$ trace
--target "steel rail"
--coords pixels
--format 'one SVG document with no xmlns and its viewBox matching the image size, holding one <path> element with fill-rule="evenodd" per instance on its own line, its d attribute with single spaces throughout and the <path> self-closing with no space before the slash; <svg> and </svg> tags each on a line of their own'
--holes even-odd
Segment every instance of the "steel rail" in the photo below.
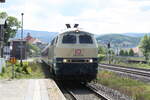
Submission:
<svg viewBox="0 0 150 100">
<path fill-rule="evenodd" d="M 150 71 L 150 69 L 142 68 L 133 67 L 120 65 L 111 64 L 99 63 L 99 65 L 106 65 L 113 66 L 126 68 L 130 69 L 134 69 L 146 71 Z"/>
<path fill-rule="evenodd" d="M 118 66 L 105 64 L 104 64 L 99 64 L 100 68 L 112 70 L 117 71 L 123 72 L 127 73 L 132 74 L 143 76 L 150 77 L 150 71 L 149 70 L 145 70 L 144 68 L 144 70 L 136 68 L 126 67 L 119 66 L 121 67 Z"/>
<path fill-rule="evenodd" d="M 107 96 L 103 93 L 101 93 L 98 91 L 99 90 L 93 87 L 89 84 L 85 85 L 85 87 L 86 87 L 96 95 L 100 98 L 102 99 L 100 100 L 111 100 L 111 98 Z"/>
<path fill-rule="evenodd" d="M 78 100 L 74 94 L 71 90 L 65 88 L 65 92 L 66 90 L 68 94 L 71 95 L 71 96 L 73 100 Z"/>
<path fill-rule="evenodd" d="M 88 84 L 83 84 L 81 83 L 77 85 L 79 85 L 77 88 L 72 87 L 74 88 L 72 88 L 64 87 L 63 85 L 63 89 L 70 95 L 73 100 L 80 100 L 84 98 L 82 97 L 84 96 L 86 97 L 85 99 L 86 100 L 86 98 L 87 98 L 89 99 L 87 100 L 89 100 L 90 97 L 91 99 L 92 100 L 91 96 L 94 95 L 93 96 L 97 98 L 100 98 L 95 100 L 112 100 L 107 98 L 109 97 L 106 97 L 105 93 L 103 93 L 103 94 L 98 91 L 98 89 L 96 89 L 90 85 Z M 82 94 L 78 94 L 77 92 L 77 94 L 74 92 L 74 89 L 77 89 L 75 91 L 83 91 L 81 90 L 84 89 L 82 90 L 89 91 L 87 92 L 93 95 L 90 95 L 85 96 L 85 95 L 82 96 Z M 83 88 L 80 90 L 80 88 L 78 89 L 78 87 L 80 87 Z"/>
</svg>

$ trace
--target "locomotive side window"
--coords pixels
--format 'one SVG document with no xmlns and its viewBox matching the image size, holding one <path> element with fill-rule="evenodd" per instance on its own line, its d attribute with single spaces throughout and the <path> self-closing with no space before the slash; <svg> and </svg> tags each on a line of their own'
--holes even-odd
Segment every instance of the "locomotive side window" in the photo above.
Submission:
<svg viewBox="0 0 150 100">
<path fill-rule="evenodd" d="M 62 41 L 62 43 L 68 43 L 72 44 L 76 43 L 76 36 L 72 35 L 64 35 Z"/>
<path fill-rule="evenodd" d="M 53 39 L 51 43 L 51 45 L 55 45 L 54 44 L 55 39 Z"/>
<path fill-rule="evenodd" d="M 57 44 L 58 40 L 58 35 L 56 38 L 55 44 Z"/>
<path fill-rule="evenodd" d="M 93 42 L 92 37 L 88 35 L 80 35 L 79 38 L 79 43 L 92 44 Z"/>
</svg>

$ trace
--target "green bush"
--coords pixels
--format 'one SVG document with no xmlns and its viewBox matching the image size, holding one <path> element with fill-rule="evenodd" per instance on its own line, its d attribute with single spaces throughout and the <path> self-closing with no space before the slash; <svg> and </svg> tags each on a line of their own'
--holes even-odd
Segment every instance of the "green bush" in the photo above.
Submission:
<svg viewBox="0 0 150 100">
<path fill-rule="evenodd" d="M 105 55 L 103 54 L 98 54 L 99 61 L 101 61 L 105 59 Z"/>
<path fill-rule="evenodd" d="M 6 71 L 6 67 L 2 67 L 2 73 L 5 73 Z"/>
<path fill-rule="evenodd" d="M 23 71 L 23 67 L 19 66 L 17 66 L 15 71 L 21 73 Z"/>
<path fill-rule="evenodd" d="M 14 65 L 15 72 L 19 73 L 22 74 L 20 73 L 25 74 L 31 74 L 32 71 L 30 66 L 29 66 L 28 62 L 23 62 L 23 66 L 20 66 L 20 62 L 16 61 L 18 62 Z"/>
<path fill-rule="evenodd" d="M 22 71 L 28 73 L 26 74 L 31 74 L 32 70 L 30 66 L 28 64 L 24 64 L 22 70 Z"/>
<path fill-rule="evenodd" d="M 32 71 L 31 67 L 27 66 L 29 67 L 26 67 L 26 70 L 27 74 L 31 74 L 32 72 Z"/>
<path fill-rule="evenodd" d="M 19 79 L 26 78 L 44 78 L 46 77 L 44 71 L 43 72 L 43 68 L 42 66 L 44 65 L 34 62 L 27 63 L 29 62 L 23 62 L 23 66 L 20 66 L 20 62 L 16 61 L 18 62 L 14 65 L 15 74 L 15 78 Z M 3 73 L 0 73 L 0 79 L 7 79 L 12 77 L 12 68 L 13 68 L 11 63 L 9 62 L 7 62 L 7 67 L 5 67 Z"/>
</svg>

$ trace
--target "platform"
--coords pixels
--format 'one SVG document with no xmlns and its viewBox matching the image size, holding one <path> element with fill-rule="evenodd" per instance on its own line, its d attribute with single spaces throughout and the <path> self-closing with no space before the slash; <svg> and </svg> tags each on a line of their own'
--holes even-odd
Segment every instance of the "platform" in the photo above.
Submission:
<svg viewBox="0 0 150 100">
<path fill-rule="evenodd" d="M 22 79 L 18 80 L 0 80 L 0 100 L 66 100 L 64 96 L 59 89 L 54 81 L 50 79 Z"/>
</svg>

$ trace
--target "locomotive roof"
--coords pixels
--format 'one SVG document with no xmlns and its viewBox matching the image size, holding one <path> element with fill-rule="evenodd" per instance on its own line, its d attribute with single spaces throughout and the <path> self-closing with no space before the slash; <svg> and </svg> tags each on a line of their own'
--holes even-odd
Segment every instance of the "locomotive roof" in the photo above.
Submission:
<svg viewBox="0 0 150 100">
<path fill-rule="evenodd" d="M 79 33 L 82 32 L 85 34 L 93 35 L 93 34 L 79 29 L 75 28 L 73 29 L 69 29 L 62 32 L 59 34 L 66 34 L 67 33 L 68 35 L 69 32 L 73 32 L 77 34 L 81 34 Z"/>
</svg>

